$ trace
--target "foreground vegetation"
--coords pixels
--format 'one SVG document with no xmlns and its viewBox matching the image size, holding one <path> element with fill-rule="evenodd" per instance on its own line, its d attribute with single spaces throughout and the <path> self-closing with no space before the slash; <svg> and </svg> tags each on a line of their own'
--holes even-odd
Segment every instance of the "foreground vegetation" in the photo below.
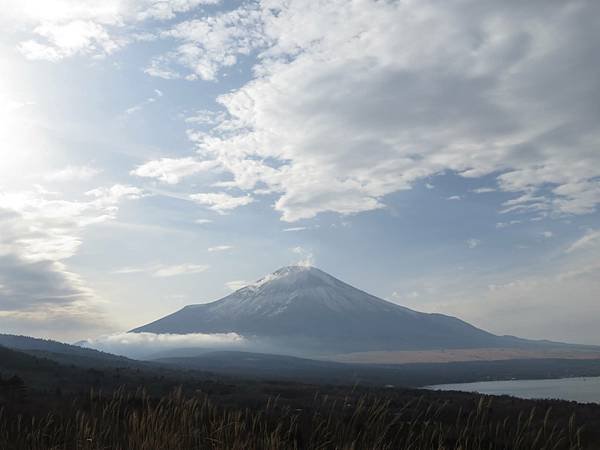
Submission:
<svg viewBox="0 0 600 450">
<path fill-rule="evenodd" d="M 333 395 L 316 393 L 304 408 L 296 408 L 280 397 L 272 398 L 259 408 L 216 405 L 206 393 L 186 393 L 180 388 L 164 396 L 155 399 L 139 388 L 135 393 L 122 388 L 109 395 L 91 392 L 89 396 L 73 396 L 64 399 L 63 409 L 42 415 L 21 415 L 11 407 L 0 412 L 0 448 L 20 450 L 65 449 L 120 449 L 124 450 L 223 449 L 425 449 L 575 449 L 596 448 L 593 443 L 595 438 L 575 416 L 560 418 L 549 408 L 544 411 L 534 407 L 527 411 L 517 407 L 518 414 L 501 416 L 504 407 L 496 408 L 494 397 L 471 397 L 459 407 L 454 398 L 437 399 L 432 396 L 409 397 L 391 393 L 388 397 L 353 391 L 341 398 L 340 392 Z"/>
<path fill-rule="evenodd" d="M 89 353 L 73 354 L 70 349 L 31 349 L 27 352 L 0 347 L 0 450 L 93 450 L 266 449 L 417 449 L 448 450 L 489 449 L 600 449 L 600 405 L 548 400 L 536 401 L 454 392 L 438 392 L 405 388 L 384 387 L 376 375 L 352 385 L 321 380 L 308 383 L 282 379 L 276 375 L 294 361 L 278 360 L 279 371 L 273 370 L 258 377 L 244 379 L 237 376 L 204 372 L 188 368 L 156 365 Z"/>
</svg>

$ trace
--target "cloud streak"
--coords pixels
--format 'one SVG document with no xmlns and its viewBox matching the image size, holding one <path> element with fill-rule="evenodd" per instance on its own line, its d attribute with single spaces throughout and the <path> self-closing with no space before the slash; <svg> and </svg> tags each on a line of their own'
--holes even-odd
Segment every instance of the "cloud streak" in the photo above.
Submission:
<svg viewBox="0 0 600 450">
<path fill-rule="evenodd" d="M 113 273 L 121 275 L 137 274 L 142 273 L 147 273 L 154 277 L 161 278 L 165 278 L 183 275 L 197 274 L 204 272 L 210 268 L 210 266 L 205 264 L 195 264 L 188 263 L 184 264 L 172 265 L 156 264 L 147 266 L 133 267 L 125 267 L 115 270 Z"/>
<path fill-rule="evenodd" d="M 156 353 L 180 348 L 217 349 L 241 349 L 248 343 L 246 339 L 235 333 L 205 334 L 198 333 L 186 334 L 165 334 L 143 333 L 118 333 L 85 340 L 81 345 L 85 347 L 134 358 L 150 357 Z"/>
<path fill-rule="evenodd" d="M 221 252 L 233 249 L 234 247 L 230 245 L 219 245 L 217 246 L 213 246 L 208 248 L 207 251 L 210 252 Z"/>
<path fill-rule="evenodd" d="M 594 230 L 590 229 L 580 238 L 568 247 L 566 251 L 568 253 L 570 253 L 578 251 L 582 251 L 595 248 L 600 247 L 600 230 Z"/>
</svg>

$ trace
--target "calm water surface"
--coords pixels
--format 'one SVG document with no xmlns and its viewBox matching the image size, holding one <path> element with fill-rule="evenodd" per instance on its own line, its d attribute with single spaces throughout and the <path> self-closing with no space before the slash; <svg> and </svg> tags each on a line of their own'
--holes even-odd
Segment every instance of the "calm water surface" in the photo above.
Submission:
<svg viewBox="0 0 600 450">
<path fill-rule="evenodd" d="M 600 377 L 587 377 L 585 378 L 570 378 L 543 380 L 519 380 L 497 381 L 451 384 L 429 386 L 428 389 L 439 390 L 451 390 L 473 392 L 492 395 L 508 395 L 528 399 L 558 399 L 574 401 L 585 403 L 600 403 Z"/>
</svg>

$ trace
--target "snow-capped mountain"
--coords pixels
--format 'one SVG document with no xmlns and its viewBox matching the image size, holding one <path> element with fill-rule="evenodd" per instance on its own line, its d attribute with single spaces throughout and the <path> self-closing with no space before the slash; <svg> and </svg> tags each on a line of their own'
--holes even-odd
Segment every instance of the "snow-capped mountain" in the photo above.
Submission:
<svg viewBox="0 0 600 450">
<path fill-rule="evenodd" d="M 168 316 L 136 329 L 131 332 L 174 333 L 223 333 L 234 332 L 246 337 L 272 341 L 282 346 L 324 352 L 382 350 L 459 348 L 488 347 L 501 346 L 506 338 L 493 335 L 456 318 L 440 314 L 428 314 L 415 311 L 383 300 L 351 286 L 314 267 L 290 266 L 281 269 L 215 302 L 204 304 L 190 305 Z"/>
</svg>

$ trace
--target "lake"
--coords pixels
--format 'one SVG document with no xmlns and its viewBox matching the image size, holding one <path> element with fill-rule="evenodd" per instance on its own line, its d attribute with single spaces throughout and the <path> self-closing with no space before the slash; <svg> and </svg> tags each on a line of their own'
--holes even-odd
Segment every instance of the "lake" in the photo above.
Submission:
<svg viewBox="0 0 600 450">
<path fill-rule="evenodd" d="M 451 384 L 428 386 L 427 389 L 438 390 L 451 390 L 471 392 L 493 395 L 507 395 L 527 399 L 557 399 L 573 401 L 584 403 L 600 403 L 600 377 L 582 377 L 580 378 L 570 378 L 539 380 L 517 380 L 493 381 Z"/>
</svg>

